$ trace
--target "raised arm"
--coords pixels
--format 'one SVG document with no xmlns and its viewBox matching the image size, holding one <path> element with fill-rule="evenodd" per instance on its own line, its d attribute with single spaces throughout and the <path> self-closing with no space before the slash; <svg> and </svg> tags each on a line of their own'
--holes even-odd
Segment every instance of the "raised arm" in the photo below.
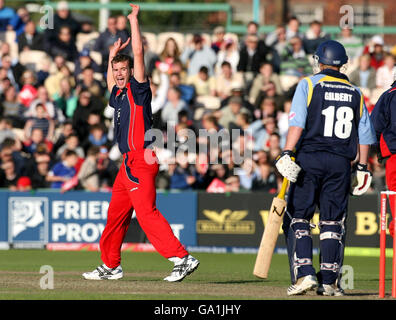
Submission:
<svg viewBox="0 0 396 320">
<path fill-rule="evenodd" d="M 145 69 L 144 62 L 144 56 L 143 47 L 140 30 L 138 19 L 138 15 L 140 7 L 138 5 L 130 4 L 132 11 L 128 16 L 131 27 L 132 49 L 134 61 L 134 73 L 133 75 L 136 80 L 141 83 L 146 81 Z"/>
<path fill-rule="evenodd" d="M 109 55 L 108 65 L 107 74 L 107 86 L 110 93 L 115 84 L 115 81 L 113 75 L 112 66 L 112 62 L 113 58 L 129 44 L 130 40 L 130 38 L 128 38 L 126 42 L 122 43 L 121 38 L 119 38 L 113 45 L 110 50 Z"/>
</svg>

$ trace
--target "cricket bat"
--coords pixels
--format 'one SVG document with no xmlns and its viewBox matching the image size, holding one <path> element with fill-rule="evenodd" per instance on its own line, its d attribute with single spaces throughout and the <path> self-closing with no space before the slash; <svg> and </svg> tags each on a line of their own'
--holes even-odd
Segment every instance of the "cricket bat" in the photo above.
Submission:
<svg viewBox="0 0 396 320">
<path fill-rule="evenodd" d="M 266 279 L 268 275 L 269 270 L 273 253 L 277 240 L 279 234 L 279 230 L 281 225 L 283 221 L 283 217 L 286 209 L 286 203 L 285 198 L 286 190 L 288 186 L 288 180 L 284 177 L 281 189 L 278 195 L 273 199 L 264 231 L 256 259 L 253 274 L 260 278 Z"/>
</svg>

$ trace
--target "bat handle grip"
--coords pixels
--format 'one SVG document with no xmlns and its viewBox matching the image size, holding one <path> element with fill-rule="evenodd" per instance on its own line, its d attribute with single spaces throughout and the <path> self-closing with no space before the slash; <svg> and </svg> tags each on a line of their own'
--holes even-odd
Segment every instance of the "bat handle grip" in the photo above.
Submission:
<svg viewBox="0 0 396 320">
<path fill-rule="evenodd" d="M 288 186 L 289 181 L 285 178 L 283 178 L 282 186 L 280 191 L 278 195 L 278 198 L 283 199 L 285 198 L 286 191 Z"/>
</svg>

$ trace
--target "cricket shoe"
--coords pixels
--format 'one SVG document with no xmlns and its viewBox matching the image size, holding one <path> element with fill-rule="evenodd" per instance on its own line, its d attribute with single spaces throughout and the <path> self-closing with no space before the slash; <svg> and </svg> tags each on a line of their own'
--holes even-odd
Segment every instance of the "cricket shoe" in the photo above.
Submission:
<svg viewBox="0 0 396 320">
<path fill-rule="evenodd" d="M 123 271 L 121 265 L 115 268 L 109 268 L 104 264 L 100 265 L 96 269 L 91 272 L 87 272 L 82 274 L 83 277 L 88 280 L 115 280 L 119 279 L 123 277 Z"/>
<path fill-rule="evenodd" d="M 165 281 L 172 282 L 178 282 L 183 280 L 186 276 L 190 274 L 197 269 L 200 263 L 199 261 L 190 255 L 187 256 L 183 258 L 174 257 L 168 259 L 170 260 L 170 261 L 175 263 L 174 267 L 170 275 L 164 278 Z"/>
<path fill-rule="evenodd" d="M 333 284 L 320 284 L 317 290 L 317 294 L 319 295 L 328 296 L 343 296 L 345 295 L 344 290 L 340 288 L 335 283 Z"/>
<path fill-rule="evenodd" d="M 287 295 L 291 296 L 296 295 L 302 295 L 311 290 L 315 289 L 318 285 L 317 278 L 313 275 L 307 275 L 309 276 L 302 277 L 297 280 L 296 284 L 291 285 L 287 290 Z"/>
</svg>

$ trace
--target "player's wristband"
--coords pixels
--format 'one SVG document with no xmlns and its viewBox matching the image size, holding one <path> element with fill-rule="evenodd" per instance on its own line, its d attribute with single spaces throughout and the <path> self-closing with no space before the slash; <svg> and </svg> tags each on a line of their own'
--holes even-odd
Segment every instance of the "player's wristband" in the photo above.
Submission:
<svg viewBox="0 0 396 320">
<path fill-rule="evenodd" d="M 368 171 L 368 167 L 367 164 L 362 164 L 358 163 L 357 166 L 357 170 L 362 171 Z"/>
<path fill-rule="evenodd" d="M 295 159 L 295 153 L 293 151 L 289 150 L 285 150 L 281 152 L 281 154 L 275 159 L 277 160 L 286 155 L 290 155 L 288 156 L 292 159 Z"/>
</svg>

